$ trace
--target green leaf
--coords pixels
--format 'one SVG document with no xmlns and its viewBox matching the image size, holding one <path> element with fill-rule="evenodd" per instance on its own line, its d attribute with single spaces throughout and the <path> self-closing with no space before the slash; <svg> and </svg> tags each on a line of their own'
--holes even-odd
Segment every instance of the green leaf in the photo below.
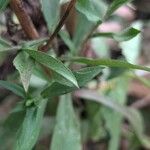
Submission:
<svg viewBox="0 0 150 150">
<path fill-rule="evenodd" d="M 125 30 L 118 33 L 107 32 L 106 34 L 106 32 L 96 33 L 91 36 L 93 37 L 103 37 L 112 38 L 119 42 L 126 41 L 127 41 L 133 38 L 139 34 L 140 32 L 140 31 L 134 28 L 129 28 L 125 29 Z"/>
<path fill-rule="evenodd" d="M 101 75 L 102 74 L 102 70 L 105 68 L 100 66 L 97 65 L 97 66 L 83 68 L 78 71 L 74 72 L 75 77 L 76 77 L 80 87 L 86 86 L 84 85 L 86 84 L 90 81 L 95 77 L 98 75 Z"/>
<path fill-rule="evenodd" d="M 105 19 L 106 19 L 114 13 L 117 9 L 123 5 L 128 4 L 126 3 L 133 1 L 131 0 L 113 0 L 112 4 L 108 7 L 105 17 Z"/>
<path fill-rule="evenodd" d="M 102 108 L 99 104 L 98 106 L 96 102 L 94 103 L 90 101 L 86 101 L 85 104 L 86 104 L 87 120 L 88 125 L 87 128 L 88 126 L 88 131 L 86 139 L 90 139 L 94 142 L 97 142 L 102 139 L 106 137 L 107 135 L 107 133 L 104 126 L 104 119 L 102 111 L 101 113 L 101 108 Z M 84 127 L 83 130 L 85 131 Z"/>
<path fill-rule="evenodd" d="M 88 67 L 80 70 L 76 72 L 74 72 L 74 74 L 79 84 L 79 87 L 83 87 L 84 86 L 91 80 L 96 76 L 101 73 L 103 68 L 99 66 L 94 66 L 96 67 Z M 76 87 L 70 87 L 57 82 L 55 82 L 51 83 L 42 93 L 42 96 L 45 97 L 52 97 L 62 95 L 73 91 L 77 89 Z"/>
<path fill-rule="evenodd" d="M 76 25 L 77 24 L 74 36 L 73 37 L 73 41 L 75 48 L 76 46 L 76 51 L 75 49 L 74 54 L 76 54 L 76 56 L 79 52 L 79 50 L 81 46 L 85 40 L 86 38 L 90 33 L 93 28 L 94 28 L 95 24 L 95 23 L 89 21 L 82 13 L 78 13 L 77 21 Z M 85 25 L 86 23 L 86 27 Z"/>
<path fill-rule="evenodd" d="M 111 109 L 107 107 L 103 107 L 101 110 L 105 120 L 106 126 L 111 138 L 109 141 L 109 145 L 108 150 L 118 150 L 119 148 L 121 136 L 122 126 L 123 120 L 123 116 L 119 113 L 114 110 Z M 126 103 L 128 85 L 129 81 L 127 77 L 126 76 L 122 76 L 114 79 L 107 83 L 111 85 L 112 85 L 113 89 L 112 87 L 109 91 L 107 91 L 105 95 L 107 96 L 115 102 L 119 104 L 124 106 Z"/>
<path fill-rule="evenodd" d="M 97 92 L 88 90 L 80 90 L 75 93 L 76 96 L 81 98 L 97 102 L 98 103 L 100 103 L 105 106 L 113 110 L 114 110 L 122 115 L 127 118 L 130 123 L 132 126 L 135 133 L 143 146 L 149 149 L 150 148 L 150 144 L 149 142 L 150 138 L 145 135 L 144 134 L 143 121 L 138 111 L 134 109 L 129 107 L 129 108 L 118 103 L 117 103 L 113 100 L 107 97 L 102 95 Z"/>
<path fill-rule="evenodd" d="M 48 40 L 47 36 L 46 38 L 42 38 L 34 40 L 28 41 L 22 41 L 20 44 L 23 49 L 27 48 L 31 48 L 36 49 L 37 48 L 46 41 Z"/>
<path fill-rule="evenodd" d="M 24 89 L 20 86 L 14 83 L 8 82 L 9 81 L 4 81 L 0 80 L 0 87 L 5 88 L 11 91 L 17 95 L 24 98 L 26 94 L 25 93 Z"/>
<path fill-rule="evenodd" d="M 25 111 L 24 106 L 23 108 L 24 103 L 18 103 L 2 124 L 2 126 L 0 126 L 0 145 L 2 150 L 10 149 L 10 141 L 12 141 L 11 144 L 13 144 L 15 139 L 16 133 L 18 129 L 21 125 L 23 121 L 25 115 Z"/>
<path fill-rule="evenodd" d="M 38 62 L 49 68 L 63 77 L 69 81 L 67 82 L 73 83 L 77 88 L 78 86 L 78 84 L 75 77 L 69 68 L 65 67 L 65 65 L 60 61 L 55 58 L 54 58 L 51 56 L 42 52 L 38 51 L 31 50 L 27 49 L 24 50 L 33 58 Z"/>
<path fill-rule="evenodd" d="M 60 0 L 43 0 L 41 1 L 42 9 L 43 13 L 48 26 L 49 31 L 52 32 L 53 32 L 58 22 L 59 18 L 59 15 L 60 11 L 59 13 L 60 5 Z"/>
<path fill-rule="evenodd" d="M 25 114 L 25 110 L 24 103 L 23 101 L 16 104 L 16 105 L 11 111 L 8 116 L 4 121 L 2 124 L 3 127 L 10 131 L 10 129 L 13 133 L 17 133 L 15 132 L 17 131 L 20 124 L 22 124 L 19 122 L 23 122 L 20 120 L 23 120 L 24 117 L 23 117 Z M 17 118 L 18 116 L 18 120 L 17 124 L 14 120 L 17 120 L 14 118 Z M 12 127 L 14 128 L 11 128 Z"/>
<path fill-rule="evenodd" d="M 26 112 L 25 117 L 21 126 L 18 130 L 17 135 L 16 144 L 15 142 L 14 149 L 17 150 L 32 150 L 32 149 L 36 142 L 38 138 L 41 127 L 43 116 L 47 102 L 47 100 L 39 98 L 35 98 L 34 100 L 36 101 L 40 101 L 38 105 L 38 106 L 31 107 L 27 108 Z"/>
<path fill-rule="evenodd" d="M 93 22 L 97 22 L 101 21 L 106 9 L 106 8 L 105 4 L 101 1 L 93 0 L 78 0 L 77 3 L 76 7 L 78 11 L 82 13 L 86 16 L 88 20 Z"/>
<path fill-rule="evenodd" d="M 81 150 L 81 138 L 79 126 L 77 118 L 76 118 L 71 99 L 71 96 L 69 95 L 65 95 L 63 96 L 62 96 L 59 102 L 59 104 L 57 112 L 56 121 L 56 125 L 54 131 L 53 138 L 52 136 L 51 150 Z"/>
<path fill-rule="evenodd" d="M 9 2 L 9 0 L 0 0 L 0 13 L 5 9 Z"/>
<path fill-rule="evenodd" d="M 138 62 L 138 59 L 141 53 L 141 49 L 142 39 L 143 37 L 142 32 L 139 34 L 134 38 L 128 41 L 121 42 L 120 41 L 119 46 L 122 50 L 122 53 L 125 57 L 128 62 L 135 64 Z M 142 31 L 143 27 L 143 23 L 141 21 L 137 21 L 133 23 L 132 26 L 137 29 L 141 31 Z M 132 52 L 131 50 L 132 48 Z"/>
<path fill-rule="evenodd" d="M 20 52 L 16 57 L 14 60 L 14 62 L 13 62 L 16 69 L 19 71 L 22 83 L 24 88 L 26 92 L 28 91 L 28 87 L 29 87 L 30 80 L 34 66 L 34 63 L 32 59 L 30 58 L 29 57 L 25 52 Z"/>
<path fill-rule="evenodd" d="M 100 65 L 110 67 L 114 68 L 113 67 L 117 68 L 132 69 L 137 69 L 146 71 L 150 72 L 150 68 L 148 67 L 141 66 L 137 65 L 134 65 L 125 61 L 110 59 L 93 59 L 80 57 L 78 58 L 72 58 L 71 61 L 72 61 L 80 63 L 94 66 L 96 65 Z"/>
</svg>

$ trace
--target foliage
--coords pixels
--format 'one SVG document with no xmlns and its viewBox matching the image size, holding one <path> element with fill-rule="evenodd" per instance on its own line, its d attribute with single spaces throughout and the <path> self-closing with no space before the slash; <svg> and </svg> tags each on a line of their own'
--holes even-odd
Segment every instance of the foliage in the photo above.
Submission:
<svg viewBox="0 0 150 150">
<path fill-rule="evenodd" d="M 75 8 L 77 15 L 77 24 L 74 35 L 70 39 L 70 33 L 65 29 L 58 30 L 62 23 L 65 23 L 65 15 L 60 17 L 61 7 L 62 3 L 66 5 L 66 1 L 54 0 L 40 0 L 41 9 L 47 25 L 47 31 L 51 34 L 50 43 L 47 51 L 43 51 L 40 47 L 48 43 L 49 37 L 27 41 L 19 41 L 17 45 L 15 45 L 6 39 L 0 38 L 0 58 L 2 54 L 10 54 L 15 51 L 16 55 L 12 63 L 16 69 L 14 76 L 14 74 L 5 81 L 0 79 L 0 87 L 9 90 L 22 99 L 21 106 L 16 105 L 14 109 L 3 122 L 0 127 L 0 139 L 5 137 L 7 142 L 1 143 L 0 144 L 4 144 L 5 146 L 10 144 L 14 150 L 32 150 L 39 141 L 43 131 L 41 131 L 47 112 L 50 113 L 49 118 L 56 118 L 55 125 L 52 133 L 47 132 L 52 136 L 50 147 L 51 150 L 81 150 L 83 145 L 82 144 L 90 139 L 94 141 L 100 141 L 110 135 L 109 146 L 108 145 L 109 150 L 115 150 L 119 149 L 119 144 L 121 140 L 123 119 L 127 119 L 136 138 L 143 147 L 150 148 L 149 139 L 144 133 L 144 128 L 142 118 L 139 111 L 126 106 L 127 98 L 127 88 L 132 78 L 130 75 L 132 70 L 137 69 L 150 72 L 150 68 L 127 62 L 128 58 L 126 53 L 124 60 L 105 58 L 89 58 L 81 55 L 83 46 L 88 40 L 92 40 L 96 38 L 110 38 L 118 42 L 121 46 L 123 41 L 124 42 L 132 40 L 141 32 L 139 30 L 130 26 L 123 30 L 117 33 L 111 32 L 95 32 L 95 29 L 110 18 L 117 9 L 123 5 L 132 1 L 130 0 L 115 0 L 110 4 L 106 3 L 106 1 L 90 0 L 77 0 Z M 68 49 L 63 55 L 58 54 L 53 45 L 54 38 L 57 34 L 66 45 Z M 0 13 L 3 14 L 8 5 L 13 1 L 0 0 Z M 98 79 L 105 79 L 105 83 L 109 85 L 104 90 L 99 88 L 100 80 Z M 7 141 L 6 135 L 16 124 L 16 129 L 9 135 L 12 142 Z M 90 90 L 93 82 L 97 84 L 96 88 L 94 90 Z M 87 115 L 83 120 L 82 116 L 82 111 Z M 109 78 L 105 73 L 104 72 L 110 70 Z M 111 69 L 115 69 L 116 74 L 111 73 Z M 33 82 L 39 83 L 35 87 Z M 130 135 L 128 130 L 126 137 Z M 74 0 L 70 0 L 69 4 Z M 50 130 L 50 123 L 49 126 L 48 130 Z M 105 125 L 102 124 L 104 120 Z M 19 123 L 16 122 L 20 119 Z M 88 100 L 92 102 L 90 104 Z M 18 78 L 13 78 L 13 76 Z"/>
</svg>

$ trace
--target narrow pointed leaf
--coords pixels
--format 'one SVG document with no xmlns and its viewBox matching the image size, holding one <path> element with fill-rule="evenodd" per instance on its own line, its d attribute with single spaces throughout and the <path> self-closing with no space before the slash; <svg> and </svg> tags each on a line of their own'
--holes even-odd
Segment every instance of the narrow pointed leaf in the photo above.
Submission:
<svg viewBox="0 0 150 150">
<path fill-rule="evenodd" d="M 60 4 L 59 5 L 60 1 L 61 0 L 42 0 L 41 3 L 42 9 L 47 25 L 50 32 L 53 32 L 58 22 L 59 18 L 59 14 Z"/>
<path fill-rule="evenodd" d="M 105 121 L 106 126 L 109 133 L 111 137 L 111 140 L 110 138 L 109 143 L 108 150 L 118 150 L 119 148 L 120 143 L 121 135 L 123 120 L 123 116 L 119 113 L 114 110 L 111 109 L 107 107 L 102 107 L 101 112 L 103 114 Z M 107 83 L 109 84 L 107 85 L 112 84 L 113 88 L 107 92 L 106 93 L 105 95 L 112 99 L 115 102 L 119 104 L 124 106 L 125 105 L 127 100 L 127 96 L 129 80 L 126 76 L 122 76 L 117 78 L 116 78 Z"/>
<path fill-rule="evenodd" d="M 139 66 L 141 65 L 136 65 L 129 63 L 125 61 L 110 59 L 96 59 L 84 58 L 80 57 L 78 58 L 73 58 L 72 61 L 84 64 L 91 65 L 91 66 L 100 65 L 110 67 L 120 68 L 129 69 L 137 69 L 146 71 L 150 72 L 150 68 L 149 67 Z"/>
<path fill-rule="evenodd" d="M 27 108 L 26 112 L 25 117 L 22 124 L 17 133 L 17 137 L 16 142 L 14 145 L 14 150 L 32 150 L 32 149 L 36 142 L 38 138 L 41 127 L 43 116 L 45 109 L 47 101 L 47 100 L 39 98 L 35 98 L 35 101 L 40 101 L 40 103 L 36 106 L 29 108 Z"/>
<path fill-rule="evenodd" d="M 10 147 L 10 145 L 8 144 L 10 140 L 11 140 L 13 144 L 16 136 L 16 133 L 18 129 L 21 125 L 23 121 L 25 114 L 25 110 L 23 106 L 22 108 L 23 104 L 22 102 L 21 104 L 17 105 L 8 116 L 4 122 L 2 124 L 0 128 L 0 143 L 2 150 L 7 149 L 11 148 Z"/>
<path fill-rule="evenodd" d="M 140 33 L 140 31 L 134 28 L 128 28 L 118 33 L 108 32 L 104 33 L 106 32 L 102 33 L 104 32 L 98 33 L 96 33 L 91 36 L 93 37 L 101 37 L 112 38 L 117 41 L 119 42 L 126 41 L 130 40 L 135 37 Z"/>
<path fill-rule="evenodd" d="M 141 46 L 143 35 L 142 35 L 143 33 L 142 32 L 139 34 L 134 38 L 128 41 L 122 42 L 119 43 L 119 47 L 122 49 L 122 53 L 124 57 L 125 57 L 127 61 L 131 63 L 136 64 L 138 63 L 138 60 L 141 54 L 142 48 L 141 50 Z M 133 23 L 132 26 L 137 29 L 141 31 L 142 31 L 143 27 L 143 22 L 141 21 L 137 21 Z M 131 50 L 132 48 L 132 52 Z"/>
<path fill-rule="evenodd" d="M 128 4 L 126 3 L 133 1 L 131 0 L 113 0 L 113 1 L 109 7 L 108 8 L 106 13 L 105 18 L 107 18 L 113 14 L 117 9 L 123 5 Z"/>
<path fill-rule="evenodd" d="M 38 62 L 49 68 L 60 75 L 68 80 L 68 82 L 69 82 L 73 83 L 77 88 L 78 86 L 78 84 L 75 77 L 69 68 L 65 67 L 65 66 L 62 62 L 55 58 L 54 58 L 51 56 L 42 52 L 38 51 L 37 51 L 26 49 L 25 51 L 33 58 Z"/>
<path fill-rule="evenodd" d="M 15 94 L 21 97 L 25 97 L 25 93 L 24 89 L 20 86 L 14 83 L 13 83 L 6 81 L 0 80 L 0 87 L 7 89 L 11 91 Z"/>
<path fill-rule="evenodd" d="M 81 49 L 81 45 L 84 43 L 85 39 L 90 33 L 93 28 L 94 28 L 95 24 L 96 23 L 90 22 L 87 18 L 86 16 L 81 13 L 79 13 L 77 19 L 77 21 L 76 25 L 77 25 L 75 30 L 73 39 L 73 43 L 76 48 L 77 49 L 72 52 L 77 55 L 78 54 L 80 49 Z M 86 23 L 86 27 L 85 25 Z"/>
<path fill-rule="evenodd" d="M 74 74 L 79 84 L 79 87 L 83 87 L 84 86 L 91 80 L 96 76 L 101 73 L 103 68 L 99 66 L 94 66 L 96 67 L 88 67 L 80 70 L 76 72 L 74 72 Z M 52 83 L 42 92 L 42 96 L 45 97 L 52 97 L 65 94 L 73 91 L 77 89 L 76 87 L 72 87 L 62 84 L 58 82 L 54 82 Z"/>
<path fill-rule="evenodd" d="M 106 7 L 104 3 L 105 2 L 94 0 L 90 1 L 92 0 L 85 0 L 87 1 L 83 0 L 78 0 L 77 3 L 76 7 L 78 11 L 82 13 L 86 16 L 88 20 L 93 22 L 97 22 L 101 21 L 106 9 Z"/>
<path fill-rule="evenodd" d="M 28 91 L 28 87 L 29 87 L 30 80 L 34 66 L 34 63 L 32 59 L 30 58 L 29 57 L 25 52 L 22 52 L 18 54 L 14 60 L 14 62 L 13 62 L 15 67 L 19 72 L 23 86 L 26 92 Z"/>
<path fill-rule="evenodd" d="M 79 126 L 77 118 L 76 118 L 71 99 L 71 96 L 69 95 L 66 95 L 62 96 L 59 102 L 58 111 L 57 109 L 56 124 L 52 140 L 51 147 L 50 149 L 53 150 L 81 150 L 81 138 Z"/>
<path fill-rule="evenodd" d="M 141 116 L 138 111 L 132 108 L 129 108 L 120 104 L 119 104 L 107 97 L 102 95 L 97 92 L 88 90 L 79 90 L 81 91 L 77 91 L 75 95 L 78 97 L 89 100 L 94 101 L 100 103 L 105 106 L 119 113 L 128 119 L 128 120 L 132 126 L 134 131 L 138 138 L 141 143 L 145 147 L 149 149 L 150 148 L 150 144 L 149 142 L 150 138 L 148 137 L 144 134 L 143 121 L 141 117 Z"/>
</svg>

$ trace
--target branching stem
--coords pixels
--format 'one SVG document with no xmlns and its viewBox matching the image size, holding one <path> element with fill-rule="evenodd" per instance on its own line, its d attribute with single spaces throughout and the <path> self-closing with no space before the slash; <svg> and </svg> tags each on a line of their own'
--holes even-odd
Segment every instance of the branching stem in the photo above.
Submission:
<svg viewBox="0 0 150 150">
<path fill-rule="evenodd" d="M 39 35 L 31 19 L 25 10 L 23 6 L 23 4 L 22 0 L 10 0 L 10 5 L 12 9 L 15 13 L 20 23 L 22 28 L 28 37 L 28 38 L 32 39 L 36 39 L 39 38 Z"/>
<path fill-rule="evenodd" d="M 51 43 L 57 34 L 60 30 L 64 24 L 69 15 L 70 15 L 71 11 L 75 5 L 76 1 L 77 0 L 71 0 L 70 3 L 69 3 L 67 8 L 65 12 L 57 26 L 53 33 L 48 40 L 46 44 L 47 45 L 41 46 L 39 48 L 40 51 L 45 51 L 43 52 L 48 51 L 49 47 L 50 49 Z"/>
</svg>

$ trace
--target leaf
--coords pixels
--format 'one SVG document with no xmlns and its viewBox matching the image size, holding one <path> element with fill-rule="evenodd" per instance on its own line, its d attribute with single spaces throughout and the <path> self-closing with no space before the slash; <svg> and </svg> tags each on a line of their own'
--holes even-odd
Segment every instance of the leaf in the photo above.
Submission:
<svg viewBox="0 0 150 150">
<path fill-rule="evenodd" d="M 29 50 L 30 49 L 25 49 L 26 52 L 33 58 L 38 62 L 49 68 L 63 77 L 69 81 L 67 82 L 73 83 L 77 88 L 78 86 L 78 84 L 75 77 L 69 68 L 65 67 L 65 65 L 60 61 L 55 58 L 54 58 L 51 56 L 39 51 Z"/>
<path fill-rule="evenodd" d="M 5 9 L 9 2 L 9 0 L 0 0 L 0 13 Z"/>
<path fill-rule="evenodd" d="M 113 0 L 113 1 L 109 7 L 108 8 L 104 18 L 106 19 L 114 13 L 117 9 L 123 5 L 124 5 L 132 1 L 133 0 Z"/>
<path fill-rule="evenodd" d="M 17 95 L 24 98 L 26 94 L 25 93 L 24 89 L 20 86 L 14 83 L 13 83 L 6 81 L 0 80 L 0 87 L 6 88 L 7 89 L 11 91 Z"/>
<path fill-rule="evenodd" d="M 106 126 L 111 138 L 109 141 L 109 143 L 108 150 L 118 150 L 119 148 L 120 141 L 121 137 L 122 126 L 123 120 L 123 116 L 119 113 L 114 110 L 111 109 L 107 107 L 102 107 L 101 112 L 103 115 L 105 120 Z M 129 81 L 127 77 L 126 76 L 122 76 L 114 79 L 109 82 L 108 81 L 108 85 L 112 84 L 112 88 L 110 90 L 106 91 L 106 93 L 105 95 L 107 96 L 115 102 L 119 104 L 124 106 L 126 102 L 128 85 Z"/>
<path fill-rule="evenodd" d="M 91 80 L 96 76 L 101 73 L 101 72 L 103 68 L 99 66 L 94 66 L 96 67 L 88 67 L 80 70 L 76 72 L 74 72 L 74 74 L 79 84 L 79 87 L 83 87 L 84 86 Z M 73 91 L 77 89 L 76 87 L 70 87 L 57 82 L 55 82 L 51 83 L 42 93 L 42 96 L 45 97 L 52 97 L 61 95 L 72 92 Z"/>
<path fill-rule="evenodd" d="M 20 45 L 21 45 L 23 49 L 28 48 L 34 48 L 34 49 L 39 47 L 41 43 L 42 45 L 47 39 L 48 41 L 48 38 L 42 38 L 38 39 L 29 41 L 22 41 Z"/>
<path fill-rule="evenodd" d="M 130 123 L 131 124 L 134 131 L 143 146 L 144 146 L 149 149 L 150 148 L 150 144 L 149 142 L 150 138 L 145 135 L 144 134 L 143 121 L 138 111 L 130 107 L 129 108 L 120 104 L 117 103 L 113 100 L 94 91 L 86 90 L 80 90 L 75 93 L 76 96 L 81 98 L 93 101 L 100 103 L 105 106 L 113 110 L 114 110 L 122 115 L 127 118 Z"/>
<path fill-rule="evenodd" d="M 15 108 L 13 108 L 13 111 L 12 109 L 8 116 L 4 121 L 2 124 L 3 127 L 7 129 L 4 129 L 7 131 L 8 129 L 11 134 L 11 132 L 16 133 L 17 130 L 22 121 L 20 120 L 23 120 L 25 112 L 24 102 L 20 102 L 16 104 Z M 14 118 L 18 118 L 18 122 L 17 123 L 13 120 L 17 120 Z"/>
<path fill-rule="evenodd" d="M 52 33 L 54 30 L 58 22 L 59 18 L 59 14 L 60 10 L 59 12 L 60 6 L 60 0 L 43 0 L 41 1 L 42 9 L 43 13 L 48 26 L 49 31 Z"/>
<path fill-rule="evenodd" d="M 102 107 L 99 104 L 98 106 L 96 102 L 94 103 L 90 101 L 86 101 L 86 111 L 87 115 L 86 115 L 88 126 L 87 124 L 88 130 L 87 136 L 88 135 L 86 138 L 87 139 L 85 140 L 90 139 L 94 142 L 98 142 L 99 141 L 107 136 L 107 133 L 104 126 L 104 118 L 102 113 L 101 110 Z M 84 133 L 85 132 L 85 128 L 83 128 Z"/>
<path fill-rule="evenodd" d="M 14 149 L 17 150 L 32 150 L 32 149 L 36 142 L 38 138 L 41 127 L 43 116 L 47 102 L 47 100 L 39 98 L 35 98 L 34 100 L 36 101 L 40 101 L 38 105 L 39 106 L 29 107 L 27 108 L 26 112 L 25 117 L 21 126 L 18 130 L 17 135 L 16 144 L 15 142 Z"/>
<path fill-rule="evenodd" d="M 44 98 L 47 97 L 51 97 L 49 98 L 53 97 L 63 95 L 67 93 L 73 92 L 71 91 L 78 89 L 74 87 L 70 87 L 66 85 L 63 85 L 63 84 L 56 82 L 54 82 L 52 83 L 46 88 L 45 88 L 41 94 L 43 98 L 44 96 Z"/>
<path fill-rule="evenodd" d="M 90 33 L 93 28 L 94 28 L 95 24 L 96 23 L 91 22 L 81 13 L 79 13 L 77 18 L 77 22 L 76 25 L 77 25 L 74 33 L 73 40 L 74 46 L 76 47 L 76 51 L 75 49 L 74 54 L 76 54 L 76 56 L 79 52 L 79 50 L 81 46 L 84 42 L 86 38 Z M 86 27 L 85 25 L 86 23 Z"/>
<path fill-rule="evenodd" d="M 56 121 L 56 125 L 54 129 L 53 138 L 52 136 L 51 150 L 81 150 L 81 138 L 79 126 L 77 118 L 76 118 L 71 99 L 71 96 L 69 95 L 65 95 L 63 96 L 62 96 L 59 102 L 59 104 L 57 112 Z"/>
<path fill-rule="evenodd" d="M 134 28 L 129 28 L 125 29 L 125 30 L 118 33 L 106 32 L 96 33 L 91 36 L 94 37 L 103 37 L 112 38 L 119 42 L 126 41 L 127 41 L 137 36 L 140 32 L 140 31 Z"/>
<path fill-rule="evenodd" d="M 93 22 L 97 22 L 101 21 L 106 9 L 106 7 L 104 3 L 105 2 L 94 0 L 78 0 L 77 3 L 76 7 L 78 11 L 82 13 L 86 16 L 88 20 Z"/>
<path fill-rule="evenodd" d="M 32 59 L 30 58 L 29 57 L 25 52 L 20 52 L 16 57 L 14 60 L 14 62 L 13 62 L 16 69 L 19 71 L 22 83 L 24 88 L 26 92 L 28 91 L 28 87 L 29 87 L 30 80 L 34 66 L 34 63 Z"/>
<path fill-rule="evenodd" d="M 0 127 L 0 145 L 2 150 L 5 150 L 10 148 L 10 141 L 12 141 L 11 144 L 15 143 L 14 142 L 14 138 L 15 140 L 16 133 L 18 129 L 21 125 L 23 121 L 25 114 L 24 103 L 18 103 L 6 119 L 2 124 L 2 127 Z"/>
<path fill-rule="evenodd" d="M 102 74 L 102 70 L 105 68 L 100 66 L 97 65 L 97 66 L 83 68 L 78 71 L 74 72 L 75 77 L 76 76 L 78 83 L 79 81 L 79 86 L 82 87 L 86 85 L 84 84 L 86 84 L 94 78 L 95 76 L 100 75 Z"/>
<path fill-rule="evenodd" d="M 135 64 L 138 62 L 138 57 L 140 56 L 141 52 L 142 37 L 142 33 L 139 34 L 134 38 L 128 41 L 120 42 L 119 45 L 122 50 L 122 53 L 125 57 L 128 62 Z M 136 28 L 141 31 L 142 31 L 143 25 L 144 24 L 140 21 L 136 21 L 138 22 L 135 22 L 132 26 Z M 132 48 L 132 52 L 131 50 Z"/>
<path fill-rule="evenodd" d="M 78 58 L 72 58 L 71 61 L 80 63 L 94 66 L 96 65 L 100 65 L 110 67 L 114 68 L 113 67 L 117 68 L 132 69 L 137 69 L 146 71 L 150 72 L 150 68 L 148 67 L 141 66 L 137 65 L 134 65 L 125 61 L 110 59 L 93 59 L 81 57 L 76 57 Z"/>
</svg>

